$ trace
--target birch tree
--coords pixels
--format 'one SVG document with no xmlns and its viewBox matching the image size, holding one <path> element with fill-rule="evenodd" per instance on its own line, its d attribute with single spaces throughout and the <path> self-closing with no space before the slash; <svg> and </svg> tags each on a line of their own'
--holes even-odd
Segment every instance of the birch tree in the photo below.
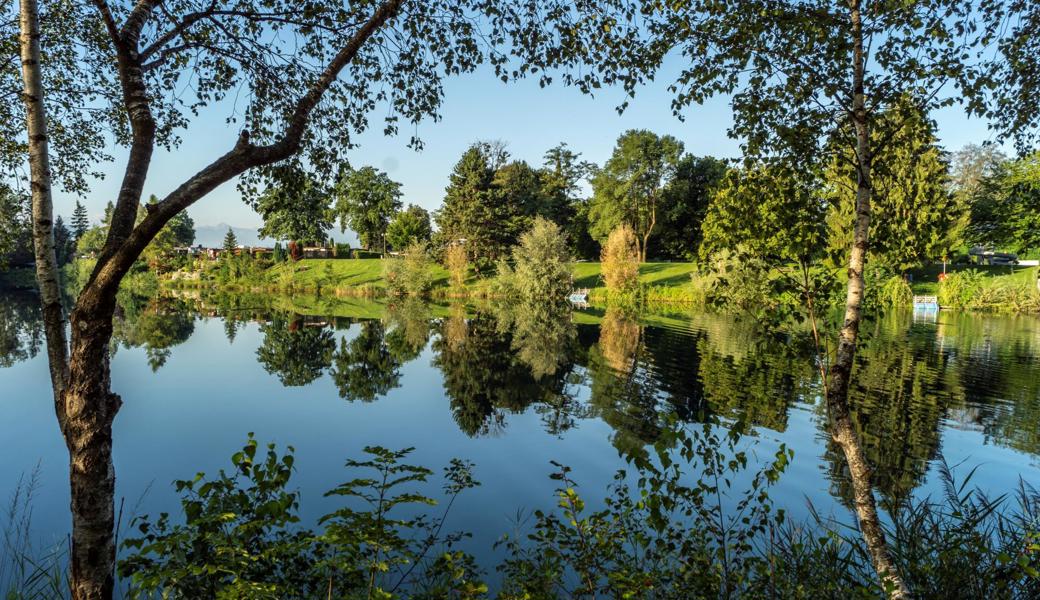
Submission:
<svg viewBox="0 0 1040 600">
<path fill-rule="evenodd" d="M 20 0 L 17 17 L 9 13 L 0 26 L 20 46 L 21 63 L 7 62 L 0 70 L 0 85 L 23 98 L 24 128 L 0 118 L 0 160 L 16 180 L 28 159 L 33 209 L 33 233 L 57 419 L 69 450 L 72 523 L 70 562 L 71 596 L 77 600 L 111 598 L 114 585 L 114 469 L 112 461 L 112 423 L 123 401 L 111 388 L 109 350 L 117 291 L 124 276 L 157 234 L 177 215 L 224 183 L 236 180 L 246 200 L 252 202 L 283 173 L 303 168 L 327 179 L 377 107 L 387 135 L 436 115 L 443 98 L 443 79 L 488 64 L 497 76 L 509 73 L 513 42 L 524 38 L 531 21 L 524 4 L 489 0 L 316 0 L 303 5 L 292 0 L 54 0 L 41 15 L 36 0 Z M 116 154 L 111 140 L 125 158 L 107 232 L 95 266 L 68 315 L 70 338 L 58 289 L 50 191 L 55 182 L 73 192 L 85 191 L 98 162 Z M 221 149 L 218 132 L 207 132 L 215 151 L 212 160 L 137 217 L 155 150 L 174 150 L 201 112 L 224 108 L 230 137 Z M 2 106 L 0 117 L 16 117 L 11 106 Z M 414 134 L 410 144 L 422 147 Z"/>
<path fill-rule="evenodd" d="M 993 82 L 984 49 L 993 41 L 992 14 L 999 2 L 976 3 L 965 0 L 919 0 L 907 3 L 878 0 L 753 0 L 738 3 L 709 0 L 612 0 L 595 4 L 554 2 L 544 12 L 566 12 L 571 27 L 545 27 L 529 51 L 531 56 L 545 57 L 562 72 L 563 81 L 590 93 L 607 84 L 618 85 L 630 94 L 659 74 L 667 56 L 681 67 L 670 86 L 673 110 L 680 118 L 688 107 L 719 95 L 729 96 L 734 122 L 729 135 L 739 140 L 750 164 L 767 157 L 809 170 L 846 148 L 856 177 L 844 316 L 835 353 L 827 358 L 826 397 L 832 437 L 842 448 L 856 484 L 855 507 L 877 574 L 894 599 L 910 594 L 888 550 L 870 484 L 870 470 L 852 427 L 847 399 L 862 315 L 874 185 L 874 161 L 887 152 L 887 143 L 896 132 L 877 118 L 897 102 L 907 101 L 921 114 L 959 103 L 976 112 L 985 106 L 984 89 Z M 845 141 L 840 150 L 827 142 L 835 137 Z"/>
</svg>

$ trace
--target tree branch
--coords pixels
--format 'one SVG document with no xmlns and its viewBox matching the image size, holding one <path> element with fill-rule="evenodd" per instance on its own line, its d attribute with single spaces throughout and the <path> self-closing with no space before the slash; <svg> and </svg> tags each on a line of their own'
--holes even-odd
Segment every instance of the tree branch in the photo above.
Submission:
<svg viewBox="0 0 1040 600">
<path fill-rule="evenodd" d="M 229 181 L 251 168 L 276 163 L 298 152 L 312 112 L 342 71 L 356 56 L 366 41 L 400 10 L 403 0 L 386 0 L 336 55 L 304 96 L 300 98 L 281 136 L 271 144 L 260 146 L 253 145 L 249 140 L 249 132 L 243 131 L 232 149 L 190 178 L 160 202 L 154 205 L 144 219 L 112 253 L 99 260 L 90 284 L 103 293 L 89 296 L 96 299 L 116 292 L 120 281 L 133 263 L 162 228 L 176 215 L 220 185 Z"/>
</svg>

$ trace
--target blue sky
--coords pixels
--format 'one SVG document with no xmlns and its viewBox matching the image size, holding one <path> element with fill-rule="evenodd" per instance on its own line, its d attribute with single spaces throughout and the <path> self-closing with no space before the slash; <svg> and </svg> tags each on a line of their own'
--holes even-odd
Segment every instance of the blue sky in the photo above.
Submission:
<svg viewBox="0 0 1040 600">
<path fill-rule="evenodd" d="M 740 144 L 725 134 L 732 121 L 727 97 L 719 97 L 702 106 L 688 108 L 683 122 L 672 116 L 666 76 L 640 90 L 624 114 L 619 116 L 614 109 L 624 98 L 619 89 L 606 89 L 592 98 L 559 84 L 542 89 L 533 81 L 505 84 L 494 78 L 487 69 L 446 81 L 441 121 L 420 123 L 418 133 L 426 145 L 420 153 L 406 147 L 411 132 L 405 129 L 399 137 L 384 137 L 379 119 L 374 117 L 372 129 L 357 138 L 359 146 L 348 155 L 353 166 L 373 165 L 403 184 L 404 200 L 432 210 L 440 205 L 451 168 L 462 153 L 474 140 L 505 140 L 512 155 L 538 165 L 545 150 L 563 141 L 586 159 L 601 164 L 608 158 L 618 135 L 629 128 L 644 128 L 678 137 L 692 154 L 737 157 Z M 171 153 L 156 151 L 145 192 L 162 196 L 231 147 L 237 133 L 223 123 L 228 106 L 217 106 L 204 113 L 183 136 L 183 144 Z M 232 182 L 216 190 L 188 210 L 198 225 L 228 224 L 241 227 L 259 227 L 261 218 L 242 202 Z M 955 106 L 936 114 L 941 142 L 950 151 L 991 138 L 984 122 L 968 118 Z M 119 152 L 116 161 L 105 168 L 109 176 L 95 184 L 84 201 L 92 220 L 98 220 L 105 204 L 116 195 L 125 153 Z M 61 195 L 55 199 L 57 213 L 70 216 L 75 198 Z"/>
</svg>

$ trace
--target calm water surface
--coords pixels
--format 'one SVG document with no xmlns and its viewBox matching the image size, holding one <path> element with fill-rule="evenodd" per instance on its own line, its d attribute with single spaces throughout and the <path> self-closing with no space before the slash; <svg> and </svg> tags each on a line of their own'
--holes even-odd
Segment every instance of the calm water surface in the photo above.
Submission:
<svg viewBox="0 0 1040 600">
<path fill-rule="evenodd" d="M 349 477 L 342 465 L 368 445 L 416 448 L 410 462 L 438 469 L 454 457 L 473 460 L 482 486 L 461 496 L 453 513 L 457 525 L 474 532 L 473 549 L 486 551 L 525 510 L 552 505 L 551 459 L 571 466 L 587 497 L 598 498 L 627 457 L 645 455 L 670 418 L 696 423 L 713 416 L 746 434 L 741 443 L 753 457 L 770 458 L 783 443 L 796 452 L 772 497 L 796 516 L 808 514 L 808 505 L 848 520 L 850 489 L 840 452 L 826 436 L 818 375 L 802 338 L 765 335 L 734 317 L 700 314 L 640 318 L 598 309 L 559 312 L 533 309 L 316 300 L 279 301 L 234 298 L 215 303 L 188 296 L 176 299 L 124 299 L 116 325 L 113 388 L 125 401 L 114 425 L 118 496 L 125 498 L 124 514 L 178 510 L 171 480 L 224 468 L 251 431 L 261 440 L 294 445 L 305 520 L 328 512 L 334 504 L 321 494 Z M 939 490 L 938 467 L 944 460 L 962 474 L 979 465 L 973 483 L 993 495 L 1014 490 L 1020 480 L 1040 485 L 1040 320 L 1029 317 L 988 317 L 944 312 L 933 320 L 896 316 L 867 327 L 852 399 L 855 417 L 876 473 L 876 491 L 883 507 Z M 40 468 L 33 522 L 42 541 L 64 539 L 69 526 L 66 451 L 55 422 L 34 297 L 0 294 L 0 442 L 0 496 L 9 497 L 20 476 Z"/>
</svg>

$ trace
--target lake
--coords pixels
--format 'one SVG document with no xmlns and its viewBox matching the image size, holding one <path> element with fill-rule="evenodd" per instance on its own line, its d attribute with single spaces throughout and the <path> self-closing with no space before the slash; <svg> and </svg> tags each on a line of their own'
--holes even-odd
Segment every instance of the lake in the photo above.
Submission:
<svg viewBox="0 0 1040 600">
<path fill-rule="evenodd" d="M 368 445 L 415 449 L 407 461 L 439 470 L 455 457 L 472 460 L 481 486 L 460 496 L 448 521 L 475 534 L 466 546 L 480 555 L 530 510 L 554 506 L 551 460 L 571 466 L 585 496 L 601 499 L 616 470 L 647 456 L 669 422 L 715 419 L 743 435 L 739 443 L 755 459 L 766 461 L 783 445 L 794 451 L 794 459 L 772 491 L 773 500 L 797 518 L 809 515 L 809 507 L 852 523 L 850 485 L 840 449 L 827 436 L 819 375 L 806 336 L 768 334 L 739 317 L 698 313 L 637 316 L 607 309 L 541 310 L 521 307 L 431 304 L 321 298 L 202 297 L 188 293 L 177 298 L 123 298 L 115 327 L 113 388 L 125 401 L 114 425 L 117 489 L 124 515 L 179 510 L 171 481 L 230 467 L 229 458 L 253 431 L 259 441 L 294 446 L 304 521 L 326 513 L 338 502 L 321 494 L 352 477 L 342 465 Z M 1021 481 L 1040 485 L 1040 319 L 943 312 L 935 316 L 893 315 L 865 326 L 851 402 L 883 509 L 911 497 L 942 492 L 938 472 L 943 460 L 961 477 L 977 466 L 972 483 L 993 496 L 1012 491 Z M 20 478 L 38 468 L 40 483 L 33 502 L 34 531 L 41 543 L 60 543 L 69 530 L 66 450 L 54 418 L 38 313 L 33 295 L 0 294 L 0 387 L 5 417 L 1 423 L 0 496 L 9 498 Z"/>
</svg>

